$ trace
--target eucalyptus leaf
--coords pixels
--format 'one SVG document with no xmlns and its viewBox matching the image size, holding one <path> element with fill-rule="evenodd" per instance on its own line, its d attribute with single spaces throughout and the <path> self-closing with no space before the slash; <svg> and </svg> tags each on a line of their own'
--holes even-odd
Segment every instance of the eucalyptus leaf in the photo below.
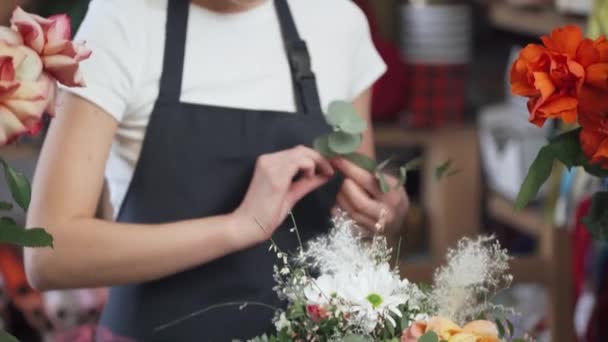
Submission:
<svg viewBox="0 0 608 342">
<path fill-rule="evenodd" d="M 446 175 L 450 169 L 452 162 L 450 159 L 436 167 L 435 172 L 435 179 L 438 181 Z"/>
<path fill-rule="evenodd" d="M 4 168 L 4 175 L 14 200 L 23 210 L 27 210 L 30 200 L 31 192 L 31 188 L 30 184 L 28 180 L 22 173 L 18 172 L 10 167 L 4 160 L 0 158 L 0 163 Z"/>
<path fill-rule="evenodd" d="M 25 229 L 19 226 L 11 218 L 2 218 L 0 221 L 0 243 L 7 243 L 23 247 L 53 247 L 53 237 L 41 228 L 37 228 Z"/>
<path fill-rule="evenodd" d="M 329 149 L 333 152 L 337 154 L 347 154 L 354 153 L 359 147 L 361 143 L 362 139 L 361 134 L 350 134 L 342 132 L 334 132 L 329 135 L 328 139 L 328 143 Z"/>
<path fill-rule="evenodd" d="M 383 193 L 387 193 L 390 192 L 391 188 L 386 179 L 385 175 L 381 172 L 377 172 L 375 175 L 376 178 L 379 182 L 381 190 Z"/>
<path fill-rule="evenodd" d="M 405 165 L 404 163 L 403 167 L 406 171 L 410 171 L 419 169 L 422 165 L 423 161 L 423 158 L 422 157 L 418 157 L 408 161 Z"/>
<path fill-rule="evenodd" d="M 372 340 L 365 336 L 356 334 L 352 334 L 345 336 L 342 340 L 342 342 L 373 342 Z"/>
<path fill-rule="evenodd" d="M 359 114 L 354 113 L 354 115 L 350 117 L 345 121 L 340 123 L 338 127 L 342 132 L 353 134 L 359 134 L 364 132 L 367 128 L 367 124 L 365 120 L 358 115 Z"/>
<path fill-rule="evenodd" d="M 430 331 L 423 335 L 424 336 L 419 337 L 417 341 L 420 342 L 439 342 L 439 338 L 437 334 L 434 332 Z"/>
<path fill-rule="evenodd" d="M 400 187 L 404 185 L 407 180 L 407 172 L 408 172 L 405 166 L 401 166 L 399 170 L 399 177 L 397 187 Z"/>
<path fill-rule="evenodd" d="M 341 124 L 346 122 L 350 120 L 354 116 L 358 116 L 354 107 L 351 103 L 344 101 L 334 101 L 329 104 L 328 111 L 326 115 L 326 119 L 329 124 L 334 127 L 340 127 Z"/>
<path fill-rule="evenodd" d="M 12 210 L 13 206 L 13 204 L 12 203 L 0 201 L 0 211 L 7 211 Z"/>
<path fill-rule="evenodd" d="M 330 158 L 334 156 L 335 155 L 331 150 L 329 147 L 328 138 L 327 134 L 319 137 L 314 140 L 313 145 L 314 149 L 322 155 L 328 158 Z"/>
<path fill-rule="evenodd" d="M 601 192 L 597 192 L 593 195 L 590 209 L 587 215 L 583 218 L 583 222 L 593 237 L 598 240 L 608 241 L 608 192 L 603 191 Z"/>
<path fill-rule="evenodd" d="M 348 160 L 363 169 L 369 172 L 370 172 L 374 173 L 377 168 L 377 162 L 374 160 L 362 154 L 358 153 L 350 153 L 352 154 L 348 154 L 341 156 L 344 158 Z"/>
<path fill-rule="evenodd" d="M 1 329 L 0 330 L 0 342 L 19 342 L 19 340 L 7 332 Z"/>
</svg>

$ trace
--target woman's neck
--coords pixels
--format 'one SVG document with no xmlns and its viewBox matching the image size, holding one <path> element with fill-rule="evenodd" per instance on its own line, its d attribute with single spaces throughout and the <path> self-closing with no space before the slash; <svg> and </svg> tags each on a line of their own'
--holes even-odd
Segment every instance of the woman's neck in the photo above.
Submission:
<svg viewBox="0 0 608 342">
<path fill-rule="evenodd" d="M 245 11 L 255 7 L 265 2 L 271 0 L 192 0 L 192 3 L 206 8 L 213 11 L 221 13 L 235 13 Z"/>
</svg>

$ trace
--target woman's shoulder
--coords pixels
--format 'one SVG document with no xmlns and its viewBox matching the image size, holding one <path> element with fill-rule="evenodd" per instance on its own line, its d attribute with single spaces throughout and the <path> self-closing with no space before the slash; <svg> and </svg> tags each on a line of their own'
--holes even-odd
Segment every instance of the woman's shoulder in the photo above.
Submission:
<svg viewBox="0 0 608 342">
<path fill-rule="evenodd" d="M 363 32 L 368 30 L 369 25 L 366 17 L 362 10 L 351 0 L 288 0 L 291 6 L 297 21 L 304 23 L 308 23 L 328 33 L 332 32 L 339 35 L 358 36 Z"/>
</svg>

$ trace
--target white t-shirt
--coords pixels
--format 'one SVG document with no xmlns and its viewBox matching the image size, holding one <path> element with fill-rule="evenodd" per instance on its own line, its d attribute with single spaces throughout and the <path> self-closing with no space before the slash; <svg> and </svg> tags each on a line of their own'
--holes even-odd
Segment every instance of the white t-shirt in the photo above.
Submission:
<svg viewBox="0 0 608 342">
<path fill-rule="evenodd" d="M 110 154 L 105 173 L 110 195 L 111 204 L 116 214 L 128 187 L 142 144 L 148 120 L 158 94 L 164 46 L 167 0 L 92 0 L 87 14 L 76 36 L 75 40 L 85 40 L 93 52 L 92 57 L 81 64 L 87 87 L 67 89 L 103 108 L 120 123 Z M 196 5 L 191 5 L 186 46 L 186 51 L 181 98 L 182 102 L 252 109 L 295 111 L 295 106 L 290 71 L 273 2 L 268 1 L 248 11 L 231 14 L 220 14 Z M 323 108 L 335 100 L 352 100 L 373 84 L 385 72 L 386 66 L 372 44 L 368 23 L 362 11 L 349 0 L 287 0 L 300 34 L 308 45 Z"/>
</svg>

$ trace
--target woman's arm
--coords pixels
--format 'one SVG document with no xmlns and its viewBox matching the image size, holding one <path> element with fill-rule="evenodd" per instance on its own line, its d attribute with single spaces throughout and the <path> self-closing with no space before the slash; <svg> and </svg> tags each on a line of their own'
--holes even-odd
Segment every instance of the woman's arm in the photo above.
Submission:
<svg viewBox="0 0 608 342">
<path fill-rule="evenodd" d="M 32 199 L 28 215 L 27 227 L 44 227 L 54 236 L 54 249 L 25 249 L 25 259 L 28 277 L 32 285 L 39 289 L 106 286 L 157 279 L 190 268 L 263 241 L 273 232 L 294 204 L 303 196 L 326 181 L 332 166 L 313 151 L 301 147 L 260 158 L 249 190 L 241 207 L 231 214 L 159 225 L 127 224 L 104 221 L 94 217 L 103 182 L 103 172 L 117 124 L 113 118 L 95 105 L 74 95 L 65 94 L 50 128 L 39 160 L 33 185 Z M 310 176 L 292 184 L 292 179 L 300 171 L 306 171 Z M 264 223 L 268 231 L 263 231 L 255 224 L 254 215 Z M 314 175 L 317 166 L 326 172 L 322 175 Z M 283 167 L 276 167 L 284 159 L 290 163 Z"/>
</svg>

